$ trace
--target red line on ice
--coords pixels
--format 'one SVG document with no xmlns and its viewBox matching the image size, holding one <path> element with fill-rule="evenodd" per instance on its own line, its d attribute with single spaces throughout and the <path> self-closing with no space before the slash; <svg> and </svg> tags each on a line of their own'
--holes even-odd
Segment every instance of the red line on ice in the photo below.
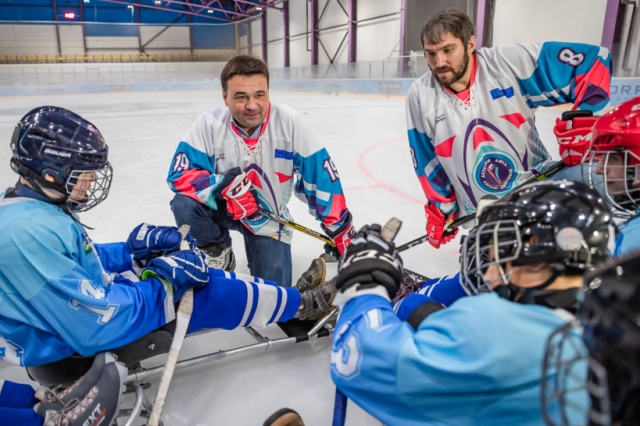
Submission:
<svg viewBox="0 0 640 426">
<path fill-rule="evenodd" d="M 386 144 L 397 141 L 406 139 L 406 136 L 387 140 L 373 145 L 367 148 L 359 155 L 357 160 L 359 168 L 368 177 L 370 181 L 375 183 L 379 186 L 391 192 L 409 200 L 417 203 L 421 205 L 425 204 L 425 199 L 420 199 L 405 193 L 390 185 L 381 181 L 370 172 L 365 165 L 367 155 L 378 148 Z"/>
</svg>

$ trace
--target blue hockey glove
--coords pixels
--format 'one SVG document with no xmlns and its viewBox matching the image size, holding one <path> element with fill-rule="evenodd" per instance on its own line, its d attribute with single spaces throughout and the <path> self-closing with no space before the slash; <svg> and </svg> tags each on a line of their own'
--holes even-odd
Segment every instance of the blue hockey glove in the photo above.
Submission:
<svg viewBox="0 0 640 426">
<path fill-rule="evenodd" d="M 387 291 L 390 298 L 395 296 L 399 286 L 402 281 L 403 269 L 402 261 L 393 243 L 386 242 L 380 234 L 381 230 L 380 225 L 366 225 L 355 235 L 340 262 L 336 286 L 343 293 L 355 285 L 359 284 L 358 291 L 375 287 L 381 284 Z"/>
<path fill-rule="evenodd" d="M 177 251 L 168 255 L 157 257 L 149 261 L 145 270 L 142 275 L 143 280 L 151 276 L 156 275 L 167 280 L 172 284 L 174 291 L 174 301 L 177 302 L 189 288 L 199 289 L 204 287 L 208 284 L 209 280 L 208 268 L 205 259 L 205 253 L 197 249 L 190 250 Z"/>
<path fill-rule="evenodd" d="M 179 250 L 182 236 L 177 227 L 163 226 L 158 226 L 142 223 L 132 231 L 127 240 L 127 251 L 132 254 L 133 258 L 140 267 L 144 267 L 147 261 L 151 259 L 155 256 Z M 195 240 L 189 232 L 185 239 L 189 244 L 192 249 L 195 248 Z"/>
</svg>

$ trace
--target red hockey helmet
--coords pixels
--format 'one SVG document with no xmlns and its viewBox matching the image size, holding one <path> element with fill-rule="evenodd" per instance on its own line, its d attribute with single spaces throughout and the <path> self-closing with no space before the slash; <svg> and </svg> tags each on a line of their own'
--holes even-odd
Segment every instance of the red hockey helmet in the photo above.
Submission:
<svg viewBox="0 0 640 426">
<path fill-rule="evenodd" d="M 636 97 L 620 105 L 597 120 L 593 127 L 591 151 L 589 165 L 591 183 L 604 179 L 607 197 L 613 204 L 615 208 L 624 213 L 634 214 L 640 206 L 640 97 Z"/>
</svg>

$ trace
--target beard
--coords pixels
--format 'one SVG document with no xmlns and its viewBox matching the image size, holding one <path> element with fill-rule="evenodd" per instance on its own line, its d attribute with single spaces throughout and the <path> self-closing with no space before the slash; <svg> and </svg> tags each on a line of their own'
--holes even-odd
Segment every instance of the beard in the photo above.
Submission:
<svg viewBox="0 0 640 426">
<path fill-rule="evenodd" d="M 465 50 L 463 58 L 463 62 L 457 69 L 452 67 L 443 67 L 431 69 L 434 76 L 438 83 L 444 86 L 448 87 L 456 82 L 462 78 L 465 74 L 468 68 L 470 60 L 470 57 L 467 51 Z M 442 72 L 444 71 L 449 71 L 453 74 L 450 78 L 442 79 L 439 77 L 438 72 Z"/>
</svg>

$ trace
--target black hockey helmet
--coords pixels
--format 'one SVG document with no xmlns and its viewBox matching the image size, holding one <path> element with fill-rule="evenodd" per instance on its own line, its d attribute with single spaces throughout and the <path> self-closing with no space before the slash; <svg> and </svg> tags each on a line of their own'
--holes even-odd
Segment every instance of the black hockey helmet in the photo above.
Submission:
<svg viewBox="0 0 640 426">
<path fill-rule="evenodd" d="M 517 266 L 549 263 L 554 265 L 554 279 L 565 271 L 581 274 L 609 258 L 609 249 L 615 238 L 615 227 L 609 207 L 599 193 L 583 183 L 571 181 L 545 181 L 522 187 L 484 208 L 480 213 L 477 226 L 471 230 L 462 247 L 461 277 L 462 285 L 469 294 L 477 294 L 491 289 L 496 283 L 487 282 L 483 275 L 493 263 L 499 268 L 502 283 L 509 283 L 510 274 L 505 265 Z M 543 289 L 554 280 L 550 280 L 535 289 Z"/>
<path fill-rule="evenodd" d="M 32 187 L 41 194 L 49 197 L 43 190 L 55 191 L 61 195 L 61 200 L 55 200 L 61 204 L 66 203 L 72 211 L 86 211 L 103 201 L 108 195 L 112 177 L 112 170 L 108 160 L 108 148 L 101 134 L 94 125 L 73 112 L 63 108 L 48 106 L 42 106 L 29 112 L 16 125 L 11 142 L 13 157 L 11 161 L 11 168 L 21 176 L 27 179 Z"/>
<path fill-rule="evenodd" d="M 640 249 L 625 255 L 606 267 L 596 270 L 585 277 L 584 303 L 578 314 L 579 324 L 568 324 L 550 335 L 546 348 L 543 375 L 542 404 L 544 417 L 549 425 L 567 425 L 580 424 L 569 420 L 589 417 L 589 424 L 598 425 L 618 424 L 625 426 L 640 424 Z M 580 414 L 580 407 L 572 403 L 580 392 L 589 394 L 590 398 Z"/>
</svg>

